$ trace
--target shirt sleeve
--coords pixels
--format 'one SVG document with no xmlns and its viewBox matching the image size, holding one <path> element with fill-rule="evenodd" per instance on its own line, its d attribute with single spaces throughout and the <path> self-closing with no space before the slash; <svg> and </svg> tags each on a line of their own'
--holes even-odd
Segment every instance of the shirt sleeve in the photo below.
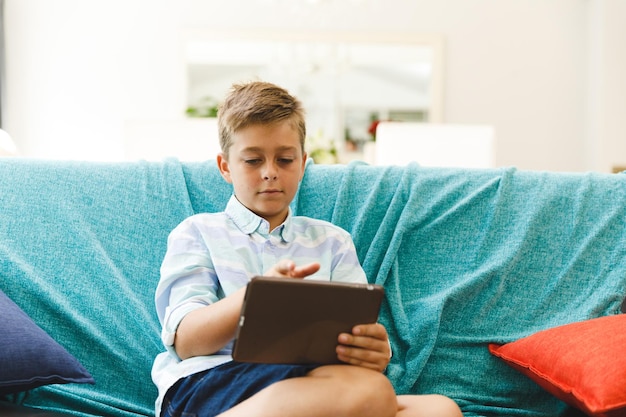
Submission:
<svg viewBox="0 0 626 417">
<path fill-rule="evenodd" d="M 353 240 L 348 232 L 341 229 L 336 237 L 337 241 L 336 247 L 332 250 L 334 254 L 332 264 L 331 280 L 334 281 L 354 283 L 367 283 L 367 278 L 358 258 Z"/>
<path fill-rule="evenodd" d="M 157 312 L 162 328 L 161 338 L 167 350 L 177 356 L 173 346 L 177 328 L 185 315 L 194 310 L 218 301 L 219 285 L 209 250 L 192 217 L 183 222 L 171 232 L 168 238 L 167 250 L 161 266 L 161 277 L 156 291 L 155 300 Z"/>
</svg>

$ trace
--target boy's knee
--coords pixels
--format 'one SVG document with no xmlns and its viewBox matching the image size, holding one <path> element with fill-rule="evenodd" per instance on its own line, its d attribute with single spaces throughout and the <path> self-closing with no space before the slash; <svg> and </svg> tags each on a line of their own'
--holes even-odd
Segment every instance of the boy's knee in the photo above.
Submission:
<svg viewBox="0 0 626 417">
<path fill-rule="evenodd" d="M 337 392 L 337 401 L 341 402 L 346 415 L 353 416 L 370 416 L 374 417 L 395 416 L 397 409 L 397 404 L 395 392 L 389 380 L 382 374 L 375 371 L 362 368 L 344 365 L 335 375 L 340 381 L 339 388 Z"/>
<path fill-rule="evenodd" d="M 439 407 L 441 413 L 437 415 L 445 416 L 454 417 L 464 417 L 457 403 L 450 398 L 442 395 L 435 395 L 438 399 L 440 405 Z"/>
<path fill-rule="evenodd" d="M 359 378 L 358 381 L 354 381 L 352 387 L 347 387 L 354 395 L 349 415 L 354 416 L 395 416 L 397 409 L 397 404 L 395 392 L 389 380 L 383 375 L 372 370 L 368 376 Z"/>
<path fill-rule="evenodd" d="M 401 395 L 397 397 L 399 409 L 404 411 L 405 414 L 417 416 L 440 417 L 463 417 L 462 413 L 455 401 L 448 397 L 437 394 L 429 394 L 427 395 Z"/>
</svg>

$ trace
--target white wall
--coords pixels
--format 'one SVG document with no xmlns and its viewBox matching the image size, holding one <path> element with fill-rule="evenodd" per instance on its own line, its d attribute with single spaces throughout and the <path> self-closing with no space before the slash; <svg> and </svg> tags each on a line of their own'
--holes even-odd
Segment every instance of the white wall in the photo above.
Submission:
<svg viewBox="0 0 626 417">
<path fill-rule="evenodd" d="M 117 159 L 124 154 L 123 134 L 125 122 L 139 120 L 171 120 L 181 117 L 185 104 L 185 76 L 182 64 L 182 32 L 189 28 L 355 31 L 444 34 L 446 41 L 445 107 L 444 120 L 450 123 L 494 124 L 498 143 L 496 164 L 517 166 L 524 169 L 581 171 L 591 169 L 608 171 L 612 165 L 626 163 L 624 79 L 621 74 L 626 73 L 626 49 L 621 45 L 626 33 L 621 24 L 626 18 L 626 3 L 621 0 L 438 0 L 332 0 L 302 1 L 307 11 L 295 10 L 296 0 L 98 0 L 4 0 L 7 35 L 7 104 L 4 126 L 24 153 L 40 157 L 65 157 L 87 159 Z"/>
<path fill-rule="evenodd" d="M 22 154 L 40 156 L 73 158 L 84 155 L 89 159 L 98 155 L 105 159 L 117 155 L 119 148 L 118 138 L 121 132 L 121 117 L 120 112 L 122 92 L 120 68 L 112 58 L 118 52 L 121 36 L 109 29 L 120 25 L 109 26 L 118 19 L 104 7 L 93 7 L 85 2 L 64 0 L 52 1 L 5 1 L 7 58 L 6 62 L 7 86 L 6 130 L 13 136 Z"/>
<path fill-rule="evenodd" d="M 610 171 L 614 166 L 626 167 L 626 44 L 626 28 L 624 21 L 626 14 L 626 2 L 618 0 L 593 1 L 589 15 L 590 31 L 588 65 L 587 104 L 587 131 L 585 147 L 586 165 L 601 171 Z"/>
<path fill-rule="evenodd" d="M 10 0 L 5 2 L 7 69 L 7 101 L 5 129 L 13 136 L 22 154 L 35 157 L 101 160 L 115 160 L 123 158 L 125 121 L 140 118 L 161 120 L 182 115 L 184 94 L 179 55 L 178 29 L 180 25 L 174 1 L 115 0 L 97 1 L 65 0 Z"/>
</svg>

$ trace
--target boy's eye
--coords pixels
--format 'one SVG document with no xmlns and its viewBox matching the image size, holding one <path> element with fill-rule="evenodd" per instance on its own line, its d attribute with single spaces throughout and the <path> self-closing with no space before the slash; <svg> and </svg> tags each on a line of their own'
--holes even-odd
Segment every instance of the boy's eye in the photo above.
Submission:
<svg viewBox="0 0 626 417">
<path fill-rule="evenodd" d="M 247 159 L 243 161 L 247 164 L 254 165 L 260 163 L 261 160 L 259 159 Z"/>
<path fill-rule="evenodd" d="M 293 159 L 289 158 L 279 158 L 278 161 L 279 163 L 284 164 L 289 164 L 293 162 Z"/>
</svg>

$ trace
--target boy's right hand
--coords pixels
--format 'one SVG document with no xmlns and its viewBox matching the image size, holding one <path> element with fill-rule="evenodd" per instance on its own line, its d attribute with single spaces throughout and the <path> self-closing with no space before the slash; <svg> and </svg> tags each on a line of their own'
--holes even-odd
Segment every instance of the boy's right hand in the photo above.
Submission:
<svg viewBox="0 0 626 417">
<path fill-rule="evenodd" d="M 175 348 L 178 355 L 182 360 L 194 356 L 209 355 L 214 353 L 225 346 L 235 335 L 246 288 L 243 287 L 230 295 L 216 302 L 190 312 L 183 318 L 176 331 Z M 264 275 L 289 278 L 304 278 L 320 270 L 320 263 L 312 263 L 297 267 L 292 260 L 282 260 L 267 271 Z"/>
<path fill-rule="evenodd" d="M 317 272 L 320 268 L 320 264 L 316 262 L 301 266 L 296 266 L 295 262 L 288 260 L 282 260 L 265 272 L 264 275 L 268 276 L 292 278 L 304 278 Z"/>
</svg>

